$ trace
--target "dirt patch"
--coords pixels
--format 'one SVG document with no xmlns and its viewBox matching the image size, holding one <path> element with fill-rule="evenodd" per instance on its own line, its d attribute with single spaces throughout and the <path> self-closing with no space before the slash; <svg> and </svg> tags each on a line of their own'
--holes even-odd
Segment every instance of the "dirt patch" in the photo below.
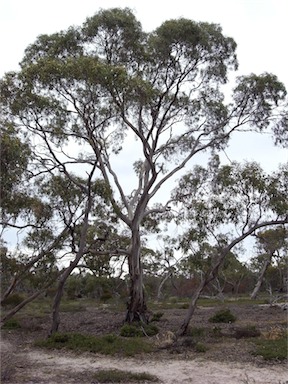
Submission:
<svg viewBox="0 0 288 384">
<path fill-rule="evenodd" d="M 21 318 L 21 328 L 17 330 L 2 330 L 1 360 L 2 382 L 21 384 L 38 384 L 47 383 L 70 384 L 74 383 L 89 384 L 97 383 L 92 375 L 99 369 L 112 369 L 128 370 L 132 372 L 148 372 L 158 377 L 161 382 L 168 384 L 187 383 L 207 384 L 230 383 L 251 384 L 255 383 L 268 384 L 288 383 L 287 372 L 287 365 L 283 363 L 267 363 L 258 357 L 252 356 L 253 343 L 248 339 L 238 340 L 232 337 L 235 327 L 255 324 L 263 332 L 267 332 L 274 327 L 284 327 L 287 320 L 286 312 L 279 308 L 254 306 L 236 306 L 230 306 L 231 311 L 236 315 L 238 320 L 233 324 L 221 324 L 221 337 L 207 336 L 204 340 L 207 349 L 206 353 L 198 353 L 187 343 L 180 342 L 167 348 L 161 348 L 152 354 L 138 356 L 134 358 L 107 357 L 90 353 L 78 354 L 65 351 L 46 351 L 33 346 L 33 342 L 37 339 L 46 337 L 48 333 L 50 322 L 49 316 L 36 319 Z M 60 332 L 72 331 L 97 335 L 107 333 L 118 332 L 123 320 L 123 314 L 113 312 L 107 309 L 86 308 L 82 313 L 62 313 Z M 163 335 L 167 332 L 175 331 L 179 325 L 185 313 L 182 309 L 163 310 L 164 315 L 157 324 Z M 195 315 L 191 326 L 213 330 L 214 325 L 207 320 L 215 313 L 216 308 L 198 308 Z"/>
</svg>

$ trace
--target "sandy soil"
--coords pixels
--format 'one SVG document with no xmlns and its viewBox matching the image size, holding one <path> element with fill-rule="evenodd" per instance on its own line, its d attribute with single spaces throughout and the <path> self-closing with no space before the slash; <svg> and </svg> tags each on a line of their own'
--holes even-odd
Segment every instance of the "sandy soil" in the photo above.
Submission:
<svg viewBox="0 0 288 384">
<path fill-rule="evenodd" d="M 14 365 L 10 374 L 14 377 L 3 381 L 12 383 L 39 384 L 45 383 L 54 384 L 62 383 L 69 384 L 95 384 L 98 382 L 93 380 L 93 373 L 100 369 L 111 369 L 128 370 L 132 372 L 148 372 L 158 377 L 160 381 L 166 384 L 179 384 L 184 383 L 207 384 L 217 384 L 221 383 L 232 384 L 247 384 L 254 383 L 269 384 L 288 383 L 287 368 L 285 365 L 280 365 L 265 367 L 258 367 L 252 364 L 236 363 L 229 363 L 208 361 L 203 358 L 198 358 L 194 360 L 185 359 L 175 360 L 169 359 L 155 361 L 148 358 L 147 360 L 131 358 L 120 359 L 103 357 L 99 355 L 86 354 L 81 356 L 77 356 L 70 353 L 65 353 L 57 351 L 50 352 L 46 352 L 29 348 L 23 351 L 16 351 L 10 343 L 4 342 L 2 351 L 9 355 L 13 354 Z"/>
<path fill-rule="evenodd" d="M 2 382 L 17 384 L 96 384 L 93 374 L 100 369 L 116 369 L 134 372 L 147 372 L 158 377 L 161 382 L 167 384 L 193 383 L 198 384 L 288 384 L 288 366 L 284 363 L 267 363 L 258 358 L 252 357 L 248 340 L 237 340 L 226 337 L 216 342 L 207 340 L 210 347 L 207 353 L 203 354 L 196 353 L 186 348 L 175 351 L 171 350 L 162 350 L 156 354 L 142 355 L 136 358 L 117 358 L 87 353 L 81 355 L 65 351 L 47 351 L 33 346 L 33 340 L 45 335 L 49 326 L 49 318 L 36 321 L 34 328 L 31 318 L 26 328 L 24 319 L 21 329 L 16 331 L 3 331 L 1 347 L 2 363 Z M 72 329 L 81 332 L 99 334 L 104 332 L 104 323 L 108 332 L 118 329 L 121 322 L 121 314 L 117 315 L 106 310 L 101 311 L 93 309 L 80 313 L 62 313 L 61 331 L 68 331 Z M 278 309 L 262 308 L 239 309 L 235 307 L 233 311 L 237 313 L 239 319 L 238 324 L 257 323 L 265 330 L 285 321 L 287 315 Z M 158 326 L 163 330 L 170 329 L 178 323 L 184 312 L 180 310 L 167 310 Z M 194 325 L 202 325 L 209 326 L 207 320 L 215 309 L 202 308 L 198 310 L 194 320 Z M 226 332 L 230 333 L 235 325 L 227 325 Z"/>
</svg>

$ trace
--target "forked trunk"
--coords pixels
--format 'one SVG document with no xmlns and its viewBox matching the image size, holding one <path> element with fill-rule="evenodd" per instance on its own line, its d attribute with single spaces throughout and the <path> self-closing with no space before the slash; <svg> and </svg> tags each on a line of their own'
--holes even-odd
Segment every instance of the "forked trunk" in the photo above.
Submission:
<svg viewBox="0 0 288 384">
<path fill-rule="evenodd" d="M 129 300 L 127 304 L 126 322 L 131 323 L 134 321 L 140 321 L 144 323 L 148 322 L 147 312 L 147 308 L 144 291 L 143 282 L 143 272 L 141 264 L 141 250 L 139 230 L 138 228 L 132 231 L 132 236 L 131 253 L 129 256 L 129 273 L 130 281 L 129 296 Z"/>
<path fill-rule="evenodd" d="M 268 267 L 271 263 L 271 257 L 267 258 L 264 263 L 261 271 L 254 289 L 250 297 L 252 298 L 250 299 L 256 299 L 256 298 L 258 294 L 264 278 L 265 273 Z"/>
</svg>

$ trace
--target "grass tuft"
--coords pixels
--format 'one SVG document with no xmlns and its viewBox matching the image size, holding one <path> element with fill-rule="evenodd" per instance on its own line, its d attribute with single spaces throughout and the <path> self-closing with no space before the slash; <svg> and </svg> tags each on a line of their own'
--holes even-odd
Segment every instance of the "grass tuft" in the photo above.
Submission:
<svg viewBox="0 0 288 384">
<path fill-rule="evenodd" d="M 198 342 L 198 344 L 197 342 L 194 348 L 196 352 L 201 353 L 205 353 L 208 349 L 208 347 L 207 346 L 203 344 Z"/>
<path fill-rule="evenodd" d="M 160 380 L 155 376 L 145 372 L 141 373 L 133 373 L 128 371 L 124 371 L 111 369 L 112 370 L 100 370 L 95 374 L 93 376 L 97 383 L 116 383 L 139 382 L 157 382 Z"/>
<path fill-rule="evenodd" d="M 162 312 L 155 312 L 157 313 L 153 313 L 151 320 L 151 322 L 156 322 L 161 321 L 159 320 L 163 317 L 164 313 Z"/>
</svg>

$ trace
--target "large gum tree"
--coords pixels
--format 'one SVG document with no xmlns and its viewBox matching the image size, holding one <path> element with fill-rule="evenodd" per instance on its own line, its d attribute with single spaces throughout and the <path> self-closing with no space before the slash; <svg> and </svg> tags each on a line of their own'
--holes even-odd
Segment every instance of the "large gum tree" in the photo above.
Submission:
<svg viewBox="0 0 288 384">
<path fill-rule="evenodd" d="M 130 289 L 126 320 L 130 322 L 136 320 L 147 321 L 146 306 L 142 281 L 143 276 L 141 262 L 141 233 L 150 216 L 157 214 L 159 219 L 169 209 L 166 201 L 156 204 L 156 198 L 160 189 L 200 153 L 218 151 L 225 148 L 233 132 L 248 129 L 259 131 L 270 128 L 277 130 L 278 138 L 284 130 L 286 118 L 281 108 L 286 94 L 284 86 L 272 74 L 252 75 L 239 77 L 229 103 L 225 103 L 222 86 L 228 81 L 228 72 L 237 70 L 236 44 L 232 38 L 224 36 L 219 25 L 203 22 L 195 22 L 184 18 L 166 21 L 153 32 L 145 33 L 130 9 L 105 9 L 87 19 L 80 28 L 72 27 L 56 34 L 39 36 L 34 44 L 27 48 L 18 73 L 8 73 L 1 82 L 1 97 L 5 110 L 5 116 L 31 135 L 41 137 L 41 150 L 49 150 L 51 159 L 57 149 L 68 154 L 79 163 L 85 158 L 86 162 L 95 167 L 112 192 L 109 198 L 115 213 L 130 232 L 130 245 L 127 250 L 130 281 Z M 125 160 L 135 172 L 128 183 L 122 180 L 117 167 L 117 158 L 127 151 L 129 143 L 135 148 L 135 157 L 129 155 Z"/>
</svg>

